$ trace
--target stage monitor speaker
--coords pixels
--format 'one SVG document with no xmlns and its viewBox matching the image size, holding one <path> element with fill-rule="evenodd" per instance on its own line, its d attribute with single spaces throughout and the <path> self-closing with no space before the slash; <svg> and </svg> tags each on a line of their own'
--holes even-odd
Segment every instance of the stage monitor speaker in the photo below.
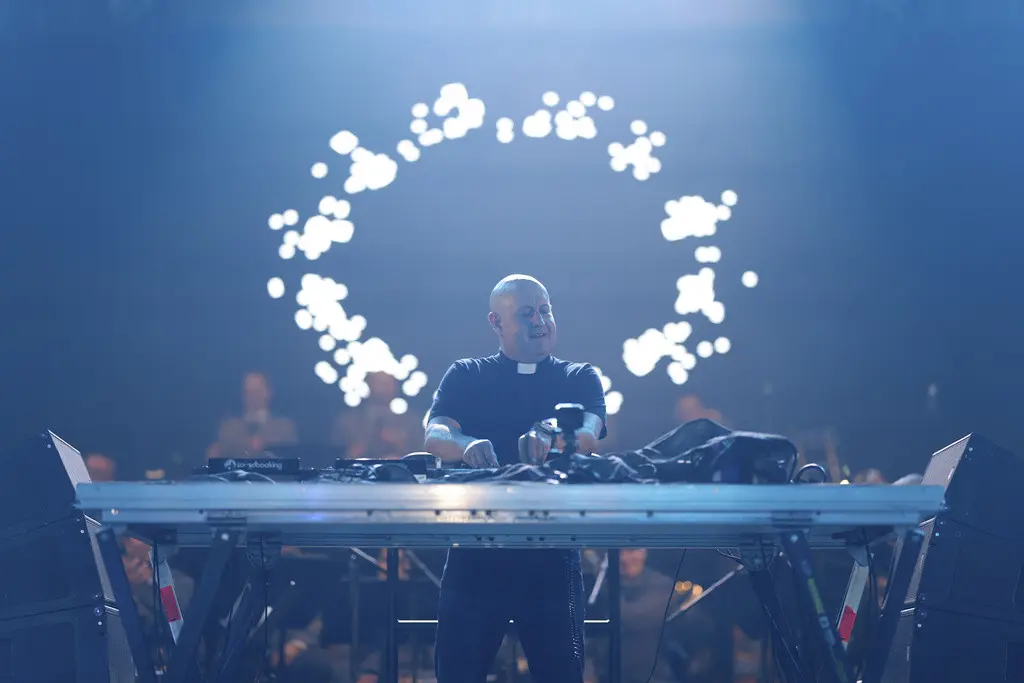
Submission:
<svg viewBox="0 0 1024 683">
<path fill-rule="evenodd" d="M 50 431 L 35 434 L 21 449 L 0 451 L 0 536 L 20 533 L 21 529 L 42 525 L 67 516 L 73 510 L 76 497 L 75 487 L 78 483 L 91 481 L 84 462 L 78 451 Z"/>
<path fill-rule="evenodd" d="M 887 683 L 1024 683 L 1024 625 L 992 619 L 982 618 L 951 612 L 918 607 L 904 610 L 901 616 L 882 680 Z"/>
<path fill-rule="evenodd" d="M 123 627 L 116 609 L 110 606 L 86 606 L 73 609 L 50 612 L 0 621 L 0 683 L 135 683 L 135 672 Z"/>
<path fill-rule="evenodd" d="M 128 643 L 117 612 L 95 537 L 99 525 L 74 507 L 76 483 L 90 481 L 79 452 L 48 431 L 36 436 L 23 451 L 3 453 L 0 463 L 9 470 L 0 479 L 0 683 L 81 683 L 134 681 L 135 674 Z"/>
<path fill-rule="evenodd" d="M 102 569 L 102 563 L 97 563 L 98 548 L 93 537 L 97 527 L 96 523 L 79 512 L 70 515 L 61 520 L 36 528 L 19 535 L 0 539 L 0 620 L 47 612 L 99 604 L 113 598 Z"/>
<path fill-rule="evenodd" d="M 920 526 L 926 537 L 906 596 L 902 596 L 904 608 L 883 679 L 886 683 L 960 683 L 966 681 L 1007 681 L 1024 683 L 1024 526 L 1016 513 L 1024 490 L 1024 460 L 978 435 L 970 435 L 935 453 L 927 467 L 922 484 L 946 486 L 945 509 Z"/>
</svg>

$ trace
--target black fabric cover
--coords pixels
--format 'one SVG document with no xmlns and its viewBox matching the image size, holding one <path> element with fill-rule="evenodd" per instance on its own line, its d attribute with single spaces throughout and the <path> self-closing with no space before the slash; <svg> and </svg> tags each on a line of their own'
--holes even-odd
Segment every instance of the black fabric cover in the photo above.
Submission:
<svg viewBox="0 0 1024 683">
<path fill-rule="evenodd" d="M 792 479 L 797 461 L 797 449 L 792 442 L 782 436 L 730 430 L 711 420 L 701 419 L 683 424 L 638 450 L 599 456 L 559 456 L 541 465 L 516 464 L 495 469 L 455 470 L 444 475 L 443 482 L 524 481 L 571 483 L 708 483 L 787 483 Z"/>
</svg>

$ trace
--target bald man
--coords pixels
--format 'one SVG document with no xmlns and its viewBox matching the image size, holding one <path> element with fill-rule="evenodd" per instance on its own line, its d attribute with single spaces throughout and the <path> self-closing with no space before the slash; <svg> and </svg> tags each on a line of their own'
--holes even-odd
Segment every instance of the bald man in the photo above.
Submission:
<svg viewBox="0 0 1024 683">
<path fill-rule="evenodd" d="M 577 433 L 579 453 L 595 453 L 598 440 L 605 435 L 605 401 L 599 377 L 590 364 L 573 363 L 552 357 L 557 335 L 550 297 L 540 281 L 525 275 L 512 275 L 501 280 L 491 293 L 488 320 L 499 341 L 499 352 L 489 357 L 459 360 L 450 367 L 442 379 L 429 413 L 424 447 L 448 463 L 464 462 L 473 467 L 493 467 L 521 462 L 542 463 L 550 449 L 551 441 L 533 429 L 534 424 L 552 417 L 557 403 L 570 402 L 585 406 L 584 425 Z M 582 683 L 584 658 L 583 624 L 585 605 L 579 550 L 543 549 L 451 549 L 446 562 L 439 599 L 435 662 L 438 683 L 484 683 L 511 619 L 514 623 L 534 680 L 538 683 Z"/>
</svg>

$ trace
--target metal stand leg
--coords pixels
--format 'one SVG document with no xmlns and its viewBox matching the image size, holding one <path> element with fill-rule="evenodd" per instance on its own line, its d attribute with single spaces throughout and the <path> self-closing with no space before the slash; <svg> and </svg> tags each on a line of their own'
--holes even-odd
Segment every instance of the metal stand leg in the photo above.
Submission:
<svg viewBox="0 0 1024 683">
<path fill-rule="evenodd" d="M 876 636 L 869 644 L 863 679 L 863 683 L 878 683 L 881 679 L 892 645 L 899 619 L 925 536 L 921 529 L 915 527 L 905 534 L 901 550 L 890 581 L 887 588 Z"/>
<path fill-rule="evenodd" d="M 786 681 L 802 681 L 798 652 L 793 649 L 796 641 L 789 625 L 783 617 L 783 611 L 772 576 L 766 565 L 761 565 L 760 569 L 751 569 L 748 573 L 752 587 L 761 604 L 762 610 L 771 627 L 765 649 L 770 645 L 776 654 L 776 667 L 784 672 Z M 773 643 L 771 639 L 776 639 Z"/>
<path fill-rule="evenodd" d="M 257 612 L 263 606 L 258 603 L 254 582 L 259 570 L 253 570 L 243 589 L 241 598 L 230 620 L 230 629 L 226 639 L 219 667 L 219 674 L 216 678 L 217 682 L 228 683 L 233 680 L 238 662 L 250 630 L 256 620 Z"/>
<path fill-rule="evenodd" d="M 133 599 L 114 531 L 107 527 L 102 527 L 97 533 L 97 541 L 128 641 L 138 678 L 140 683 L 156 683 L 156 676 L 153 664 L 143 635 L 143 631 L 139 615 Z"/>
<path fill-rule="evenodd" d="M 357 564 L 358 559 L 356 553 L 350 553 L 348 567 L 349 577 L 349 587 L 351 603 L 351 653 L 349 663 L 350 675 L 352 680 L 356 680 L 358 671 L 358 663 L 361 659 L 360 622 L 360 576 Z"/>
<path fill-rule="evenodd" d="M 236 530 L 214 530 L 207 561 L 191 603 L 186 613 L 186 618 L 177 645 L 174 649 L 168 674 L 169 683 L 185 683 L 188 671 L 195 666 L 196 654 L 203 629 L 211 610 L 215 595 L 231 552 L 237 545 L 240 533 Z"/>
<path fill-rule="evenodd" d="M 814 573 L 811 561 L 811 551 L 803 531 L 789 531 L 781 534 L 781 543 L 796 575 L 798 591 L 805 604 L 813 608 L 817 629 L 810 637 L 819 649 L 823 666 L 825 679 L 837 683 L 852 683 L 853 679 L 845 650 L 832 620 L 826 612 Z"/>
<path fill-rule="evenodd" d="M 619 556 L 621 552 L 617 549 L 608 549 L 607 581 L 609 606 L 608 657 L 608 683 L 620 683 L 621 677 L 621 613 L 620 590 L 621 586 Z"/>
<path fill-rule="evenodd" d="M 397 606 L 399 583 L 399 550 L 395 548 L 388 548 L 386 556 L 387 570 L 386 576 L 388 607 L 388 626 L 386 642 L 386 655 L 384 659 L 383 683 L 398 683 L 398 648 L 397 627 L 398 623 Z"/>
</svg>

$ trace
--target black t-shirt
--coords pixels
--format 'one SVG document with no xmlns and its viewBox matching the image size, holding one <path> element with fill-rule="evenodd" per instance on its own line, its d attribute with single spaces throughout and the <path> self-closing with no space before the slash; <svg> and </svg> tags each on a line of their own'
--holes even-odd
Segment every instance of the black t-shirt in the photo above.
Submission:
<svg viewBox="0 0 1024 683">
<path fill-rule="evenodd" d="M 445 374 L 435 395 L 428 419 L 447 417 L 458 422 L 464 435 L 491 440 L 501 466 L 519 462 L 518 439 L 537 422 L 553 417 L 555 406 L 560 403 L 580 403 L 586 411 L 606 420 L 605 398 L 599 376 L 590 364 L 574 363 L 550 357 L 534 365 L 520 364 L 501 353 L 484 358 L 458 360 Z M 605 437 L 606 431 L 603 426 L 600 438 Z"/>
<path fill-rule="evenodd" d="M 539 421 L 554 417 L 554 407 L 560 403 L 579 403 L 586 411 L 606 420 L 605 398 L 599 376 L 591 365 L 566 361 L 550 357 L 534 365 L 520 364 L 501 353 L 484 358 L 458 360 L 448 369 L 437 390 L 428 418 L 445 417 L 457 421 L 464 435 L 492 441 L 500 465 L 519 463 L 518 438 Z M 490 585 L 497 582 L 511 588 L 519 584 L 527 588 L 545 577 L 570 576 L 564 570 L 566 561 L 579 572 L 579 551 L 540 549 L 519 550 L 503 549 L 453 549 L 449 553 L 444 576 L 446 582 L 455 581 L 462 585 Z M 603 425 L 600 438 L 607 434 Z"/>
</svg>

